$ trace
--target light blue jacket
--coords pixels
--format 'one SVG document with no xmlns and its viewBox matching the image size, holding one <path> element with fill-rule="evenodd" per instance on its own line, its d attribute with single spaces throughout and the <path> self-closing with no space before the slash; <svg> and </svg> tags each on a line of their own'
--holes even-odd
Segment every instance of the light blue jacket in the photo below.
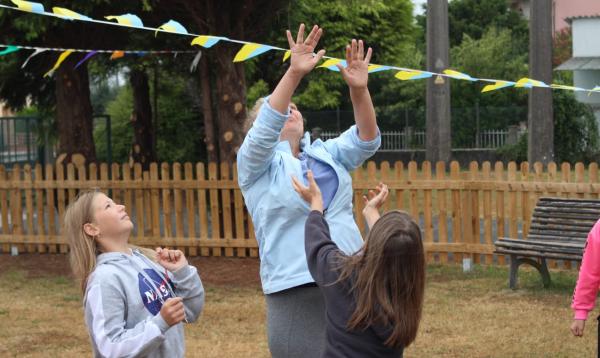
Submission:
<svg viewBox="0 0 600 358">
<path fill-rule="evenodd" d="M 263 290 L 266 295 L 314 281 L 308 270 L 304 247 L 304 226 L 311 208 L 294 190 L 291 179 L 292 175 L 304 181 L 300 160 L 293 156 L 289 142 L 280 140 L 280 133 L 290 113 L 281 114 L 270 106 L 267 98 L 262 106 L 237 155 L 238 179 L 247 207 L 252 218 L 259 247 L 261 263 L 260 272 Z M 381 142 L 380 133 L 374 140 L 366 142 L 359 139 L 357 127 L 353 126 L 338 137 L 327 141 L 317 140 L 310 145 L 310 137 L 306 134 L 301 145 L 304 152 L 311 157 L 329 164 L 335 171 L 338 177 L 339 187 L 325 215 L 331 230 L 331 237 L 341 250 L 348 254 L 356 252 L 361 246 L 363 242 L 361 234 L 354 220 L 352 198 L 353 200 L 352 180 L 349 172 L 355 169 L 376 152 Z"/>
</svg>

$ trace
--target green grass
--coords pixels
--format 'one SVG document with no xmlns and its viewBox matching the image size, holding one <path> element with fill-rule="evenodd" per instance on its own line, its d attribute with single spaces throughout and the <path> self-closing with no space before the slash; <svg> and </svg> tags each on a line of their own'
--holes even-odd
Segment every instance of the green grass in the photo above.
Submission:
<svg viewBox="0 0 600 358">
<path fill-rule="evenodd" d="M 508 273 L 506 268 L 475 266 L 473 272 L 463 273 L 460 267 L 435 265 L 428 268 L 426 298 L 422 322 L 416 342 L 406 350 L 405 357 L 545 357 L 582 357 L 595 355 L 596 324 L 594 319 L 589 320 L 584 339 L 573 338 L 569 331 L 572 315 L 570 308 L 571 294 L 576 281 L 576 271 L 551 271 L 553 286 L 544 290 L 538 272 L 522 268 L 519 277 L 519 289 L 514 291 L 507 288 Z M 0 274 L 0 285 L 6 289 L 0 291 L 0 357 L 78 357 L 90 355 L 90 344 L 84 323 L 80 296 L 75 283 L 64 277 L 28 278 L 26 271 L 10 271 Z M 216 286 L 205 283 L 207 296 L 205 310 L 199 322 L 186 327 L 187 357 L 267 357 L 264 299 L 259 287 Z"/>
</svg>

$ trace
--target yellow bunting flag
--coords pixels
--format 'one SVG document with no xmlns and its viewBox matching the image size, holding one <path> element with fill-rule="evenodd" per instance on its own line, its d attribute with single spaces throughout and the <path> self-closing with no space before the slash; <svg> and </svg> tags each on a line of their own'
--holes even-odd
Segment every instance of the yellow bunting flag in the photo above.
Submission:
<svg viewBox="0 0 600 358">
<path fill-rule="evenodd" d="M 554 89 L 559 89 L 575 91 L 584 91 L 584 89 L 582 88 L 571 86 L 555 84 L 551 84 L 550 87 Z"/>
<path fill-rule="evenodd" d="M 374 64 L 370 64 L 368 67 L 368 72 L 371 73 L 380 72 L 389 70 L 393 69 L 389 66 Z"/>
<path fill-rule="evenodd" d="M 209 48 L 216 44 L 218 42 L 224 38 L 212 36 L 201 35 L 196 37 L 192 40 L 191 45 L 197 45 L 201 46 L 205 48 Z"/>
<path fill-rule="evenodd" d="M 69 50 L 62 52 L 54 66 L 44 75 L 44 77 L 51 76 L 60 65 L 73 51 L 72 50 Z"/>
<path fill-rule="evenodd" d="M 316 67 L 322 68 L 326 68 L 333 71 L 339 71 L 337 64 L 339 64 L 346 68 L 347 64 L 345 60 L 338 59 L 336 58 L 332 58 L 331 59 L 327 59 L 324 63 Z"/>
<path fill-rule="evenodd" d="M 397 72 L 395 76 L 396 78 L 404 81 L 409 80 L 414 80 L 428 78 L 432 76 L 432 73 L 428 72 L 420 71 L 414 70 L 416 71 L 401 71 Z"/>
<path fill-rule="evenodd" d="M 169 20 L 168 22 L 160 26 L 155 32 L 155 36 L 158 34 L 159 30 L 163 30 L 167 32 L 181 34 L 188 34 L 187 30 L 178 22 L 173 20 Z"/>
<path fill-rule="evenodd" d="M 246 44 L 239 50 L 234 59 L 233 62 L 241 62 L 249 59 L 259 55 L 272 49 L 272 47 L 265 45 L 253 43 Z"/>
<path fill-rule="evenodd" d="M 467 74 L 452 70 L 448 69 L 447 69 L 442 72 L 445 74 L 449 77 L 460 80 L 474 81 L 478 80 L 474 78 Z"/>
<path fill-rule="evenodd" d="M 516 82 L 515 87 L 519 88 L 523 88 L 523 87 L 527 88 L 538 87 L 549 87 L 548 85 L 541 81 L 531 79 L 527 78 L 522 78 Z"/>
<path fill-rule="evenodd" d="M 485 86 L 482 91 L 482 93 L 488 92 L 500 89 L 511 86 L 514 86 L 515 84 L 514 82 L 506 81 L 497 81 L 493 84 L 490 84 Z"/>
<path fill-rule="evenodd" d="M 125 15 L 113 16 L 113 15 L 104 17 L 108 20 L 116 20 L 119 24 L 128 26 L 137 27 L 144 27 L 142 22 L 140 18 L 138 16 L 131 14 L 123 14 Z"/>
<path fill-rule="evenodd" d="M 589 90 L 588 91 L 588 97 L 592 95 L 592 93 L 596 92 L 600 92 L 600 86 L 595 86 L 593 89 Z"/>
<path fill-rule="evenodd" d="M 43 14 L 44 12 L 44 8 L 42 4 L 40 3 L 26 1 L 18 0 L 11 0 L 18 8 L 19 9 L 24 11 Z"/>
<path fill-rule="evenodd" d="M 67 19 L 87 20 L 91 20 L 92 19 L 88 17 L 68 9 L 59 7 L 53 7 L 52 9 L 54 14 L 55 14 Z"/>
</svg>

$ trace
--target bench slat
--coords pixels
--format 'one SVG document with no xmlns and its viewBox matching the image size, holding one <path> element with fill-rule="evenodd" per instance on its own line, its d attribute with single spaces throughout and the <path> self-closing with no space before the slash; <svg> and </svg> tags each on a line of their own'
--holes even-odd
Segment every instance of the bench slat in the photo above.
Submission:
<svg viewBox="0 0 600 358">
<path fill-rule="evenodd" d="M 586 218 L 578 214 L 572 215 L 568 212 L 564 212 L 563 214 L 557 213 L 538 212 L 534 210 L 532 214 L 532 220 L 540 220 L 552 222 L 556 222 L 563 221 L 567 223 L 571 223 L 579 225 L 586 224 L 592 224 L 598 221 L 595 215 L 588 215 Z"/>
<path fill-rule="evenodd" d="M 564 225 L 545 223 L 541 223 L 532 221 L 530 227 L 532 229 L 544 229 L 555 230 L 557 229 L 561 231 L 567 230 L 567 231 L 587 233 L 590 231 L 593 226 L 583 225 Z"/>
<path fill-rule="evenodd" d="M 501 254 L 513 254 L 521 256 L 537 257 L 544 258 L 563 260 L 567 260 L 580 261 L 582 257 L 582 255 L 550 253 L 546 252 L 526 251 L 505 249 L 503 248 L 498 248 L 494 253 Z"/>
<path fill-rule="evenodd" d="M 577 214 L 592 215 L 600 215 L 600 210 L 592 208 L 575 208 L 571 207 L 567 208 L 563 208 L 551 206 L 545 207 L 541 207 L 537 206 L 534 210 L 541 213 L 559 213 L 561 214 L 566 212 L 571 213 Z"/>
<path fill-rule="evenodd" d="M 544 245 L 556 247 L 576 248 L 583 249 L 586 244 L 576 243 L 570 243 L 551 241 L 525 240 L 509 238 L 501 237 L 495 242 L 496 244 L 501 243 L 514 243 L 518 244 L 525 243 L 536 245 Z"/>
<path fill-rule="evenodd" d="M 538 201 L 538 205 L 542 204 L 553 203 L 559 203 L 557 204 L 566 203 L 578 203 L 585 204 L 596 205 L 600 206 L 600 201 L 595 199 L 576 199 L 568 198 L 548 197 L 541 197 Z"/>
<path fill-rule="evenodd" d="M 519 243 L 497 242 L 496 246 L 501 248 L 517 250 L 521 250 L 554 253 L 560 253 L 569 254 L 582 255 L 583 251 L 583 247 L 577 248 L 555 247 L 551 246 L 539 245 L 529 245 L 525 243 Z"/>
<path fill-rule="evenodd" d="M 579 239 L 587 239 L 587 232 L 575 232 L 567 230 L 562 231 L 554 230 L 548 230 L 531 228 L 529 232 L 530 235 L 550 236 Z"/>
<path fill-rule="evenodd" d="M 600 213 L 599 215 L 591 214 L 565 213 L 560 213 L 538 212 L 534 212 L 534 216 L 538 217 L 550 219 L 562 219 L 560 220 L 570 219 L 582 221 L 592 221 L 596 222 L 600 217 Z"/>
<path fill-rule="evenodd" d="M 581 242 L 585 242 L 587 238 L 579 238 L 567 237 L 569 238 L 555 236 L 553 235 L 548 236 L 542 235 L 533 234 L 529 234 L 527 238 L 528 239 L 545 241 L 544 240 L 563 242 L 572 242 L 576 243 Z"/>
</svg>

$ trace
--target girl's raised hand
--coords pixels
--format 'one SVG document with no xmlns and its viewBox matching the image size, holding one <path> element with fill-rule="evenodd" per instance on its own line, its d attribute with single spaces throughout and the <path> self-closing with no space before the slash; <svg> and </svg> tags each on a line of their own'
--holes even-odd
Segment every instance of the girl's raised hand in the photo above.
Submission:
<svg viewBox="0 0 600 358">
<path fill-rule="evenodd" d="M 171 272 L 174 272 L 183 267 L 188 265 L 188 261 L 182 251 L 178 250 L 172 250 L 165 248 L 164 249 L 159 247 L 160 248 L 156 248 L 157 258 L 157 262 L 166 269 Z"/>
<path fill-rule="evenodd" d="M 313 173 L 310 169 L 307 174 L 309 185 L 308 187 L 304 186 L 296 177 L 292 177 L 292 184 L 295 190 L 299 193 L 301 197 L 311 205 L 311 210 L 317 210 L 323 212 L 323 204 L 322 195 L 319 187 L 314 179 Z"/>
<path fill-rule="evenodd" d="M 365 209 L 374 209 L 378 210 L 385 202 L 389 193 L 388 186 L 380 182 L 374 190 L 369 190 L 367 196 L 362 196 L 365 203 Z"/>
<path fill-rule="evenodd" d="M 290 71 L 296 75 L 303 76 L 310 72 L 322 58 L 325 53 L 325 50 L 321 50 L 314 54 L 315 49 L 323 32 L 323 30 L 316 25 L 314 26 L 306 39 L 304 37 L 305 25 L 301 23 L 295 42 L 290 31 L 288 29 L 286 32 L 291 52 L 291 60 Z"/>
<path fill-rule="evenodd" d="M 366 89 L 368 82 L 368 68 L 372 53 L 372 49 L 368 48 L 365 56 L 364 45 L 363 40 L 356 41 L 354 38 L 346 48 L 346 57 L 347 67 L 344 68 L 341 64 L 336 64 L 348 86 L 352 89 Z"/>
</svg>

